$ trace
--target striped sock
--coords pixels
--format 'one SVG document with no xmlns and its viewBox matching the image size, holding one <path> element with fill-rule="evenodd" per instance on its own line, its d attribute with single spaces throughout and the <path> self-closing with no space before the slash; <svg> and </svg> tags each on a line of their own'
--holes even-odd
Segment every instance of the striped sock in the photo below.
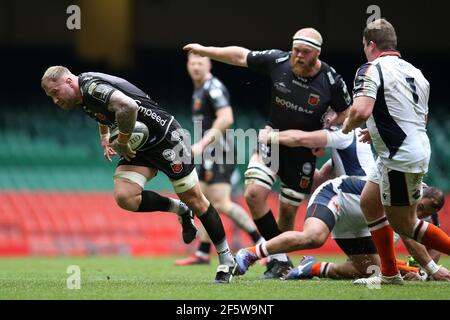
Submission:
<svg viewBox="0 0 450 320">
<path fill-rule="evenodd" d="M 381 218 L 367 223 L 380 258 L 381 262 L 381 271 L 384 276 L 394 276 L 398 274 L 398 270 L 396 262 L 395 252 L 394 247 L 394 232 L 387 219 L 385 215 Z"/>
<path fill-rule="evenodd" d="M 245 249 L 249 251 L 250 251 L 258 257 L 258 259 L 261 259 L 266 257 L 270 255 L 269 254 L 266 247 L 266 241 L 264 241 L 252 247 L 249 247 Z"/>
<path fill-rule="evenodd" d="M 413 239 L 427 247 L 429 247 L 446 254 L 450 256 L 450 237 L 443 231 L 439 228 L 432 224 L 426 222 L 422 220 L 418 220 L 414 226 Z"/>
<path fill-rule="evenodd" d="M 312 271 L 311 275 L 313 276 L 326 278 L 328 275 L 330 269 L 333 264 L 334 263 L 328 262 L 316 262 L 312 267 Z"/>
</svg>

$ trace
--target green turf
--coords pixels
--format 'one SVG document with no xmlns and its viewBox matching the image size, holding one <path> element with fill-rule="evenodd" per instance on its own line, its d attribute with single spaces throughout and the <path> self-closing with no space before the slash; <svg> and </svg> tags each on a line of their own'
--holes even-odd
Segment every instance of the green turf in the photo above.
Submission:
<svg viewBox="0 0 450 320">
<path fill-rule="evenodd" d="M 245 275 L 234 280 L 230 285 L 219 285 L 213 283 L 216 265 L 203 266 L 178 267 L 173 265 L 174 257 L 156 258 L 152 257 L 144 258 L 110 257 L 71 258 L 0 258 L 0 299 L 173 299 L 202 300 L 251 299 L 274 300 L 313 299 L 450 299 L 450 283 L 428 282 L 410 282 L 403 286 L 384 286 L 380 289 L 369 289 L 363 286 L 354 286 L 351 281 L 315 280 L 293 281 L 263 280 L 258 279 L 265 268 L 257 264 Z M 68 275 L 66 272 L 69 265 L 78 265 L 81 270 L 81 290 L 68 290 L 66 284 Z M 327 261 L 342 261 L 342 257 L 328 257 Z M 444 266 L 450 267 L 450 258 L 441 260 Z M 293 257 L 297 263 L 299 257 Z"/>
</svg>

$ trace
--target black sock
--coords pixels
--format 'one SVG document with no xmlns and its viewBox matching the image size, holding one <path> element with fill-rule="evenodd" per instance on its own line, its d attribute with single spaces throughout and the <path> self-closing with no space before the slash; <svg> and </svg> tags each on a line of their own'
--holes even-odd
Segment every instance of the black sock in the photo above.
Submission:
<svg viewBox="0 0 450 320">
<path fill-rule="evenodd" d="M 201 242 L 199 246 L 198 251 L 199 251 L 203 253 L 208 254 L 210 253 L 211 243 L 209 242 Z"/>
<path fill-rule="evenodd" d="M 161 196 L 161 195 L 152 191 L 146 191 L 148 190 L 144 191 L 141 193 L 142 199 L 139 207 L 136 212 L 148 212 L 161 211 L 165 212 L 169 211 L 170 206 L 170 202 L 169 198 Z"/>
<path fill-rule="evenodd" d="M 260 240 L 261 236 L 257 230 L 255 230 L 253 231 L 248 233 L 249 235 L 252 239 L 254 243 L 255 243 Z"/>
<path fill-rule="evenodd" d="M 264 216 L 259 219 L 255 220 L 254 221 L 260 233 L 264 238 L 265 240 L 269 240 L 281 234 L 276 221 L 271 210 L 269 210 Z"/>
<path fill-rule="evenodd" d="M 215 208 L 210 204 L 208 210 L 202 215 L 198 217 L 203 225 L 209 236 L 212 242 L 216 245 L 221 243 L 225 238 L 225 231 L 221 220 Z"/>
</svg>

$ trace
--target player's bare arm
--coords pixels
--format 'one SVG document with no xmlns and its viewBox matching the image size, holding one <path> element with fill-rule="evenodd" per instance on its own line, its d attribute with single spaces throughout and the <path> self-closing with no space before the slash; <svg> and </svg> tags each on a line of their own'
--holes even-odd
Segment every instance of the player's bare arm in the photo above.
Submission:
<svg viewBox="0 0 450 320">
<path fill-rule="evenodd" d="M 109 127 L 105 125 L 99 124 L 98 123 L 99 128 L 99 132 L 101 143 L 105 158 L 110 162 L 112 162 L 112 161 L 111 157 L 118 154 L 109 146 L 109 140 L 110 134 Z"/>
<path fill-rule="evenodd" d="M 402 240 L 406 247 L 409 252 L 414 258 L 428 273 L 432 275 L 435 280 L 442 281 L 450 281 L 450 275 L 449 271 L 445 268 L 441 266 L 437 266 L 436 264 L 430 256 L 428 252 L 426 247 L 419 243 L 411 239 L 401 235 Z"/>
<path fill-rule="evenodd" d="M 192 150 L 193 154 L 198 154 L 204 150 L 209 144 L 213 143 L 216 139 L 220 139 L 226 131 L 226 129 L 230 128 L 234 123 L 233 112 L 231 106 L 227 106 L 217 110 L 216 114 L 216 118 L 213 123 L 211 129 L 207 131 L 203 138 L 197 143 L 192 146 Z"/>
<path fill-rule="evenodd" d="M 119 91 L 115 91 L 111 96 L 109 101 L 108 110 L 115 112 L 117 122 L 119 130 L 118 138 L 109 146 L 116 152 L 129 161 L 130 159 L 135 157 L 135 152 L 131 148 L 128 142 L 130 138 L 136 122 L 138 106 L 134 100 Z"/>
<path fill-rule="evenodd" d="M 195 43 L 184 45 L 183 50 L 190 52 L 191 51 L 196 54 L 203 56 L 209 57 L 209 58 L 220 62 L 243 67 L 247 67 L 247 55 L 251 51 L 245 48 L 236 46 L 220 47 L 214 47 L 210 46 L 206 47 L 202 45 Z"/>
<path fill-rule="evenodd" d="M 320 130 L 309 132 L 304 131 L 300 130 L 286 130 L 279 132 L 267 128 L 260 130 L 259 137 L 259 141 L 262 143 L 274 143 L 278 142 L 279 144 L 291 147 L 321 148 L 326 146 L 327 142 L 327 136 L 324 130 Z"/>
<path fill-rule="evenodd" d="M 362 129 L 358 135 L 359 139 L 359 141 L 365 143 L 372 144 L 372 140 L 369 132 L 367 128 L 366 129 Z"/>
<path fill-rule="evenodd" d="M 350 108 L 348 116 L 344 121 L 344 125 L 342 131 L 343 133 L 348 134 L 352 130 L 356 128 L 361 126 L 369 118 L 372 113 L 375 103 L 375 99 L 369 97 L 363 96 L 359 96 L 361 97 L 356 97 L 353 104 Z"/>
</svg>

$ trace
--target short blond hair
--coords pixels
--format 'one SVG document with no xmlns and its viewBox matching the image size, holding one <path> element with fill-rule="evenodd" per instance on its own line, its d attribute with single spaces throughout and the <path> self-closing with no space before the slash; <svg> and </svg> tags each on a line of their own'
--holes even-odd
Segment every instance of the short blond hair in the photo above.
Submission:
<svg viewBox="0 0 450 320">
<path fill-rule="evenodd" d="M 382 51 L 397 50 L 397 36 L 394 28 L 392 24 L 385 19 L 378 19 L 368 24 L 364 30 L 363 36 L 367 43 L 371 41 L 377 45 L 378 49 Z"/>
<path fill-rule="evenodd" d="M 70 75 L 71 73 L 69 69 L 63 66 L 52 66 L 47 69 L 44 74 L 41 80 L 41 86 L 44 90 L 46 89 L 46 85 L 49 81 L 56 82 L 64 76 Z"/>
</svg>

